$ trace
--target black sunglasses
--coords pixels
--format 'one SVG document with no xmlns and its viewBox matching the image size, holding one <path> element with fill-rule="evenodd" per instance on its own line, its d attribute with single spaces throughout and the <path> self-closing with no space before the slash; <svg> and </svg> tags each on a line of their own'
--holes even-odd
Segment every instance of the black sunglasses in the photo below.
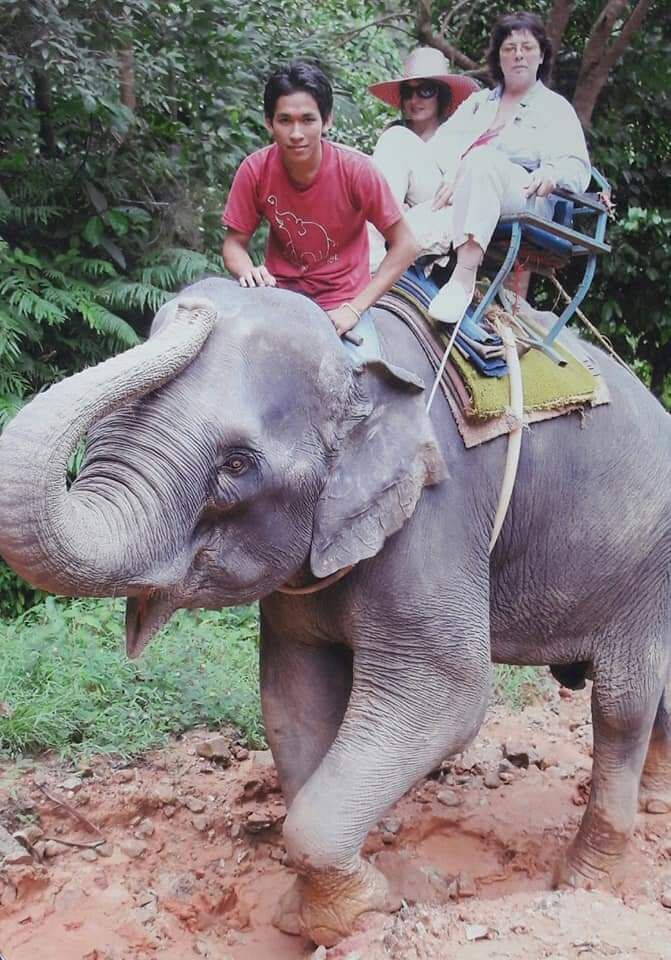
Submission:
<svg viewBox="0 0 671 960">
<path fill-rule="evenodd" d="M 400 99 L 405 100 L 409 99 L 416 93 L 422 99 L 429 99 L 437 95 L 439 87 L 438 83 L 427 80 L 421 82 L 414 86 L 407 83 L 400 83 Z"/>
</svg>

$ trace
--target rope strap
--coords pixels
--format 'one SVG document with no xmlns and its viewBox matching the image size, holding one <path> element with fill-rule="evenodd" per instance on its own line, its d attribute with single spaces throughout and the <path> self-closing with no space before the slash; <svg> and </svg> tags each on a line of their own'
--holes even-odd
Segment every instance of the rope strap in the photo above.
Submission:
<svg viewBox="0 0 671 960">
<path fill-rule="evenodd" d="M 634 371 L 628 365 L 616 352 L 608 338 L 599 331 L 579 308 L 576 308 L 575 313 L 583 323 L 606 350 L 612 358 L 628 371 L 633 376 L 639 379 Z M 559 281 L 553 273 L 547 275 L 560 295 L 566 303 L 571 303 L 571 298 L 564 289 Z"/>
</svg>

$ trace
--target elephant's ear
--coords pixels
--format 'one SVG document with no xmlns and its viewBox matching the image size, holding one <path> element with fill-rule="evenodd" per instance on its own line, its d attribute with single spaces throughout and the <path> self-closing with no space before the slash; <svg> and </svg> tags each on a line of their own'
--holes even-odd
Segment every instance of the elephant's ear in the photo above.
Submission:
<svg viewBox="0 0 671 960">
<path fill-rule="evenodd" d="M 413 513 L 424 486 L 439 483 L 448 474 L 424 405 L 424 384 L 413 374 L 376 359 L 355 369 L 344 421 L 340 425 L 330 472 L 315 510 L 310 568 L 316 577 L 325 577 L 343 567 L 374 555 L 381 549 L 386 538 L 397 531 Z"/>
</svg>

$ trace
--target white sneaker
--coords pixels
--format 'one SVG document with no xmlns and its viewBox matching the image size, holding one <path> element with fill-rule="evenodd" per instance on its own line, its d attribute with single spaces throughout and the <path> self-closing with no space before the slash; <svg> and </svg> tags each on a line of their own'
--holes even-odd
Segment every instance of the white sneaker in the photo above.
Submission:
<svg viewBox="0 0 671 960">
<path fill-rule="evenodd" d="M 468 290 L 458 281 L 453 276 L 446 285 L 440 289 L 429 305 L 428 313 L 431 318 L 439 322 L 450 325 L 454 325 L 460 322 L 473 298 L 475 284 L 475 280 Z"/>
</svg>

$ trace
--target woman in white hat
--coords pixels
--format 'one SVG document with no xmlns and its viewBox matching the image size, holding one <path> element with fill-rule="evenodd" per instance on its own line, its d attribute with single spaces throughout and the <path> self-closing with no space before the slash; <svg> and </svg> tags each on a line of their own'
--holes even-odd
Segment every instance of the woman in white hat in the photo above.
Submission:
<svg viewBox="0 0 671 960">
<path fill-rule="evenodd" d="M 373 160 L 386 178 L 420 245 L 422 253 L 445 254 L 449 249 L 449 240 L 444 240 L 447 221 L 444 213 L 431 212 L 431 202 L 441 184 L 444 172 L 429 147 L 429 143 L 442 124 L 466 98 L 480 88 L 472 78 L 449 73 L 447 60 L 439 50 L 429 47 L 419 47 L 412 51 L 405 60 L 401 77 L 370 85 L 369 92 L 384 102 L 400 110 L 403 117 L 389 125 L 381 134 L 373 154 Z M 383 237 L 370 227 L 371 271 L 376 269 L 385 254 Z M 418 205 L 424 205 L 413 214 L 412 209 Z"/>
</svg>

